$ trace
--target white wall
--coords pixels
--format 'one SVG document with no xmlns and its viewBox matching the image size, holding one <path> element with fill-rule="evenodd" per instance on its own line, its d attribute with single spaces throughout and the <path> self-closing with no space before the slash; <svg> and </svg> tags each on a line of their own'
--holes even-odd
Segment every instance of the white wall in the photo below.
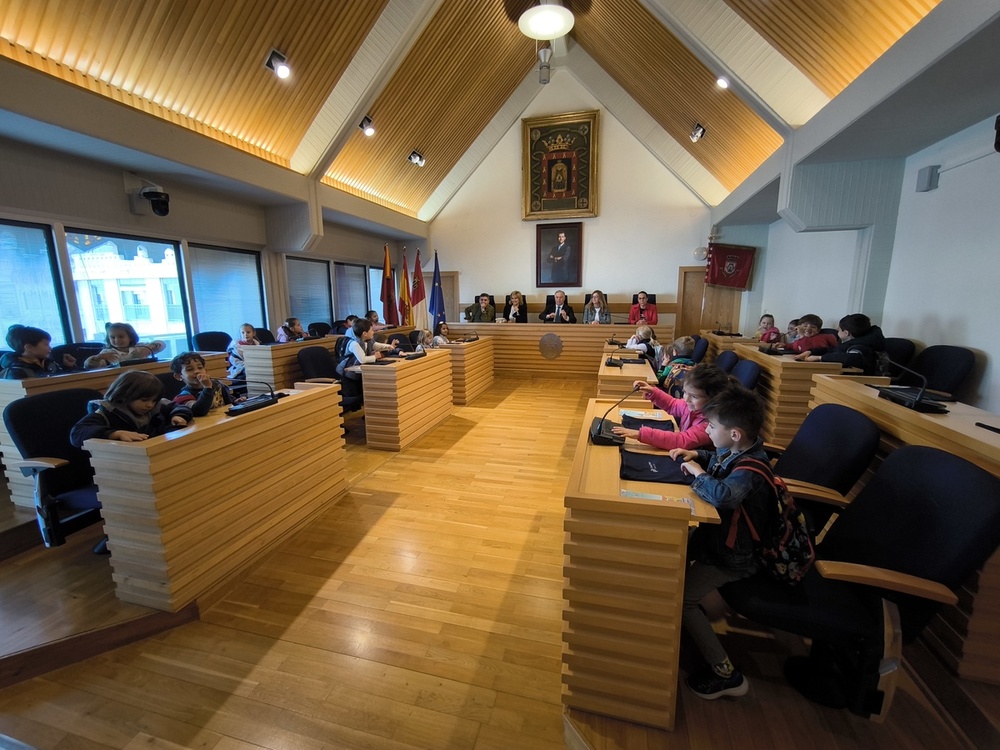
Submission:
<svg viewBox="0 0 1000 750">
<path fill-rule="evenodd" d="M 583 288 L 566 289 L 574 300 L 596 287 L 615 296 L 628 296 L 642 288 L 669 300 L 676 298 L 678 266 L 692 263 L 692 249 L 705 244 L 710 225 L 709 210 L 615 119 L 602 108 L 599 138 L 599 217 L 583 219 Z M 535 288 L 536 221 L 522 221 L 521 124 L 516 122 L 430 226 L 430 247 L 438 251 L 442 270 L 459 270 L 462 301 L 469 301 L 482 290 L 501 296 L 516 287 L 536 302 L 552 290 Z M 522 116 L 530 117 L 601 108 L 597 101 L 566 70 L 557 70 Z"/>
<path fill-rule="evenodd" d="M 886 297 L 884 328 L 887 334 L 910 338 L 927 345 L 949 343 L 977 350 L 977 370 L 968 388 L 960 394 L 962 400 L 1000 414 L 1000 338 L 997 326 L 997 302 L 1000 282 L 1000 155 L 993 150 L 994 122 L 993 117 L 908 158 L 906 165 L 895 242 Z M 915 192 L 918 169 L 931 165 L 943 165 L 938 189 L 924 193 Z"/>
<path fill-rule="evenodd" d="M 818 314 L 826 327 L 834 328 L 841 317 L 856 310 L 848 309 L 854 258 L 856 253 L 858 231 L 802 232 L 796 233 L 782 220 L 770 225 L 767 247 L 762 251 L 766 257 L 766 272 L 763 279 L 760 311 L 774 314 L 778 328 L 784 330 L 789 320 L 808 313 Z"/>
</svg>

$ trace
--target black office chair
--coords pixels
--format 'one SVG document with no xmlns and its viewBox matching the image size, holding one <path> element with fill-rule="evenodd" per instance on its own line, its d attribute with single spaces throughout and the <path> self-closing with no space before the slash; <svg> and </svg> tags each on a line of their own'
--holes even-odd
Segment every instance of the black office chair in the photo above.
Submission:
<svg viewBox="0 0 1000 750">
<path fill-rule="evenodd" d="M 62 363 L 63 354 L 68 353 L 76 359 L 78 368 L 82 368 L 85 360 L 89 357 L 96 355 L 105 348 L 105 344 L 97 342 L 80 342 L 58 345 L 53 347 L 49 358 L 61 365 Z"/>
<path fill-rule="evenodd" d="M 333 322 L 331 328 L 331 332 L 337 335 L 343 335 L 347 332 L 348 325 L 346 320 L 337 320 Z"/>
<path fill-rule="evenodd" d="M 760 366 L 756 363 L 749 360 L 740 359 L 735 365 L 729 374 L 748 390 L 755 390 L 759 381 L 761 370 Z"/>
<path fill-rule="evenodd" d="M 336 371 L 338 360 L 330 350 L 321 346 L 307 346 L 297 352 L 297 359 L 305 382 L 324 382 L 328 383 L 339 382 L 341 386 L 342 409 L 346 412 L 359 410 L 363 405 L 363 393 L 359 382 L 348 378 L 341 378 Z"/>
<path fill-rule="evenodd" d="M 420 336 L 421 332 L 419 329 L 410 332 L 408 337 L 412 350 L 415 351 L 418 344 L 418 340 Z"/>
<path fill-rule="evenodd" d="M 821 531 L 833 513 L 843 509 L 848 503 L 846 496 L 872 462 L 880 442 L 880 431 L 877 425 L 865 415 L 846 406 L 828 403 L 819 405 L 809 413 L 786 448 L 781 452 L 774 466 L 774 473 L 786 480 L 792 493 L 807 516 L 814 534 Z"/>
<path fill-rule="evenodd" d="M 885 351 L 890 361 L 903 366 L 908 366 L 915 353 L 915 345 L 912 340 L 904 338 L 890 337 L 885 337 Z M 893 374 L 897 374 L 902 371 L 897 370 Z"/>
<path fill-rule="evenodd" d="M 970 350 L 963 347 L 947 345 L 934 345 L 926 348 L 916 355 L 909 367 L 927 378 L 927 388 L 952 395 L 959 389 L 971 372 L 975 363 L 975 354 Z M 919 387 L 921 383 L 920 379 L 909 373 L 904 372 L 899 379 L 900 384 Z"/>
<path fill-rule="evenodd" d="M 276 340 L 272 332 L 266 328 L 255 327 L 256 336 L 262 345 L 267 345 L 276 343 Z"/>
<path fill-rule="evenodd" d="M 175 377 L 173 372 L 167 372 L 165 373 L 158 373 L 154 375 L 160 382 L 163 387 L 163 392 L 162 397 L 171 400 L 180 393 L 184 386 L 183 382 Z"/>
<path fill-rule="evenodd" d="M 523 307 L 527 308 L 528 304 L 528 300 L 526 295 L 521 295 Z M 505 297 L 505 305 L 509 305 L 511 301 L 511 297 L 508 293 Z M 554 295 L 552 295 L 553 300 L 554 302 Z"/>
<path fill-rule="evenodd" d="M 20 468 L 23 475 L 34 477 L 34 493 L 37 519 L 45 547 L 64 545 L 67 535 L 102 520 L 97 492 L 88 453 L 71 445 L 69 441 L 70 429 L 86 414 L 88 401 L 101 398 L 101 392 L 90 389 L 64 389 L 25 397 L 12 402 L 4 409 L 3 420 L 14 444 L 21 456 L 21 461 L 10 455 L 4 457 L 10 468 Z"/>
<path fill-rule="evenodd" d="M 820 329 L 820 333 L 833 335 L 833 336 L 837 337 L 838 329 L 825 327 Z"/>
<path fill-rule="evenodd" d="M 727 373 L 730 373 L 739 360 L 739 356 L 734 350 L 724 350 L 715 358 L 714 363 L 717 367 Z"/>
<path fill-rule="evenodd" d="M 202 352 L 225 352 L 232 341 L 231 335 L 225 332 L 219 331 L 205 331 L 193 334 L 193 342 L 196 350 Z"/>
<path fill-rule="evenodd" d="M 410 352 L 414 351 L 414 348 L 410 341 L 408 335 L 401 333 L 394 333 L 388 336 L 387 342 L 402 351 L 406 352 Z"/>
<path fill-rule="evenodd" d="M 817 549 L 818 561 L 796 588 L 786 586 L 761 573 L 719 588 L 729 606 L 750 619 L 812 640 L 809 657 L 793 657 L 785 663 L 785 676 L 805 697 L 828 706 L 849 709 L 862 716 L 884 717 L 889 709 L 901 660 L 901 643 L 913 642 L 942 604 L 958 601 L 954 593 L 992 554 L 1000 542 L 1000 479 L 965 460 L 934 448 L 907 445 L 890 454 L 855 500 L 843 511 Z M 901 585 L 878 568 L 926 580 Z M 832 561 L 854 564 L 838 570 Z"/>
<path fill-rule="evenodd" d="M 698 337 L 695 341 L 691 356 L 692 361 L 696 364 L 700 363 L 704 358 L 707 352 L 709 345 L 709 340 Z"/>
<path fill-rule="evenodd" d="M 656 295 L 647 293 L 647 302 L 652 304 L 656 304 Z M 638 304 L 638 293 L 632 295 L 632 305 Z"/>
<path fill-rule="evenodd" d="M 331 324 L 324 322 L 315 322 L 308 324 L 307 331 L 310 337 L 317 338 L 325 337 L 332 329 Z"/>
</svg>

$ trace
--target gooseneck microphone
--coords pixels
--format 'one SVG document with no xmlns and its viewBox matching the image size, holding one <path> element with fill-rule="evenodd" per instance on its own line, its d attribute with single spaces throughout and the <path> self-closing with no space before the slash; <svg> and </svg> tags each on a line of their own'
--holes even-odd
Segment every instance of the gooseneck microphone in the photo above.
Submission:
<svg viewBox="0 0 1000 750">
<path fill-rule="evenodd" d="M 639 386 L 634 386 L 632 390 L 626 394 L 609 408 L 602 417 L 595 417 L 591 425 L 589 437 L 591 443 L 595 445 L 604 446 L 623 445 L 625 441 L 624 436 L 614 434 L 611 430 L 614 426 L 618 426 L 616 422 L 605 421 L 610 412 L 628 398 L 639 390 Z"/>
<path fill-rule="evenodd" d="M 927 388 L 927 378 L 921 373 L 888 359 L 890 365 L 916 377 L 921 385 L 914 396 L 909 391 L 890 386 L 881 386 L 876 388 L 881 397 L 918 412 L 941 414 L 948 413 L 948 409 L 938 402 L 931 400 L 925 400 L 925 392 Z"/>
<path fill-rule="evenodd" d="M 232 416 L 247 413 L 276 403 L 280 398 L 289 395 L 283 392 L 276 393 L 271 384 L 264 381 L 255 381 L 247 380 L 241 382 L 264 385 L 268 388 L 268 393 L 250 397 L 240 403 L 234 404 L 227 410 L 226 414 Z"/>
</svg>

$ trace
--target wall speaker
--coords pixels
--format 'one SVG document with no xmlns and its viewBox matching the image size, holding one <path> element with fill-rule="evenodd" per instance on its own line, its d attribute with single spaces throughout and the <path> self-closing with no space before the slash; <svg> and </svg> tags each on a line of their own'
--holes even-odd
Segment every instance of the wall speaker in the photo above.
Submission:
<svg viewBox="0 0 1000 750">
<path fill-rule="evenodd" d="M 994 149 L 998 152 L 1000 152 L 1000 115 L 995 122 L 995 127 L 996 135 L 994 143 Z"/>
<path fill-rule="evenodd" d="M 916 188 L 916 192 L 927 192 L 937 189 L 939 180 L 939 172 L 941 165 L 933 165 L 919 169 Z"/>
</svg>

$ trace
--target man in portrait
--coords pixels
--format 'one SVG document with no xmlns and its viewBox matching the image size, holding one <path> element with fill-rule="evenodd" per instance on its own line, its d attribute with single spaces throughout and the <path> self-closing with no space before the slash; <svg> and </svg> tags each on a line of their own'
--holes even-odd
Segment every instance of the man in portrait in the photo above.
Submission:
<svg viewBox="0 0 1000 750">
<path fill-rule="evenodd" d="M 572 264 L 573 260 L 573 251 L 567 240 L 565 232 L 559 231 L 556 243 L 547 256 L 547 260 L 550 270 L 550 278 L 553 283 L 568 283 L 574 281 Z"/>
</svg>

